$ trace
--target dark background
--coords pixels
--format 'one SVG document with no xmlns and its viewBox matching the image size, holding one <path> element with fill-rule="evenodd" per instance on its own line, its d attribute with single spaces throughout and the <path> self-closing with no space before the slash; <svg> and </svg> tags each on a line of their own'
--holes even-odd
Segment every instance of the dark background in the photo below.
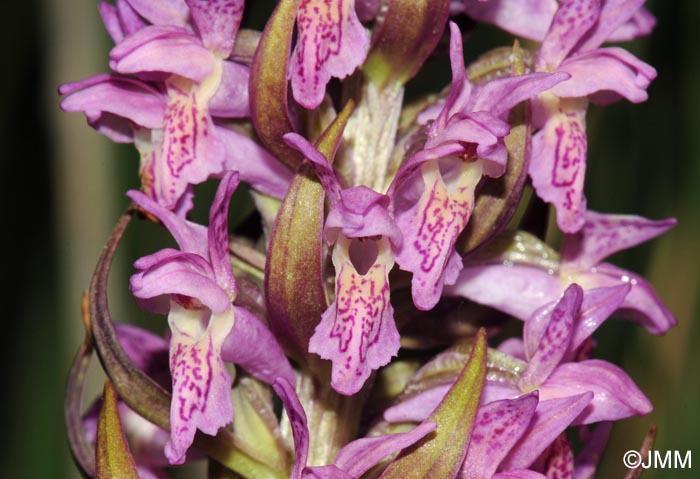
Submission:
<svg viewBox="0 0 700 479">
<path fill-rule="evenodd" d="M 28 0 L 5 4 L 2 37 L 3 54 L 0 96 L 0 163 L 2 183 L 2 319 L 0 431 L 0 476 L 12 478 L 78 477 L 68 452 L 63 423 L 62 403 L 67 370 L 82 335 L 79 311 L 80 293 L 86 286 L 102 245 L 126 201 L 123 192 L 136 185 L 137 158 L 131 147 L 115 147 L 87 127 L 81 115 L 60 113 L 56 85 L 106 71 L 110 42 L 101 25 L 95 0 Z M 601 355 L 623 366 L 656 405 L 650 417 L 628 419 L 617 424 L 598 477 L 622 477 L 625 471 L 621 463 L 623 451 L 637 448 L 651 421 L 659 426 L 656 450 L 693 450 L 694 470 L 700 469 L 700 442 L 696 437 L 700 429 L 700 346 L 700 220 L 700 27 L 700 2 L 655 0 L 646 4 L 659 20 L 654 35 L 626 47 L 657 68 L 659 76 L 649 88 L 650 100 L 640 106 L 623 103 L 591 110 L 589 117 L 589 163 L 586 189 L 590 209 L 655 217 L 677 216 L 680 224 L 664 237 L 613 258 L 617 264 L 646 275 L 679 320 L 679 326 L 664 337 L 653 337 L 627 322 L 609 322 L 598 335 Z M 116 286 L 111 297 L 117 316 L 123 317 L 133 310 L 125 291 L 130 261 L 126 253 L 112 281 Z M 697 471 L 650 471 L 645 477 L 697 478 Z M 481 51 L 479 31 L 465 48 L 468 56 Z M 255 4 L 263 12 L 270 8 L 270 1 Z M 449 72 L 433 85 L 437 90 Z"/>
</svg>

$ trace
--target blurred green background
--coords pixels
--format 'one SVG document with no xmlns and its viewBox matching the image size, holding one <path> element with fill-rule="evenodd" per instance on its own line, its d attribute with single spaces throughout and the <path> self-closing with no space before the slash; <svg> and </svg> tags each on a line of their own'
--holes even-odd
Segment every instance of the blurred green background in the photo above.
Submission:
<svg viewBox="0 0 700 479">
<path fill-rule="evenodd" d="M 11 478 L 47 478 L 78 477 L 68 452 L 63 423 L 63 399 L 66 374 L 82 336 L 79 309 L 80 292 L 87 286 L 100 249 L 126 202 L 123 191 L 136 185 L 137 156 L 127 147 L 116 147 L 87 127 L 82 115 L 60 113 L 56 85 L 106 71 L 110 42 L 101 25 L 95 0 L 26 0 L 5 5 L 5 22 L 0 32 L 4 54 L 0 94 L 0 137 L 3 219 L 2 225 L 3 304 L 2 390 L 0 416 L 2 440 L 0 476 Z M 656 410 L 648 417 L 628 419 L 616 425 L 598 477 L 617 478 L 626 473 L 621 461 L 624 450 L 637 449 L 651 421 L 659 425 L 655 450 L 692 450 L 694 469 L 648 471 L 645 478 L 697 478 L 700 467 L 700 373 L 700 183 L 700 1 L 647 1 L 659 24 L 653 35 L 626 47 L 657 68 L 659 76 L 649 89 L 650 101 L 640 105 L 619 103 L 606 108 L 592 108 L 589 118 L 590 157 L 586 189 L 590 208 L 600 211 L 638 214 L 653 218 L 676 216 L 680 224 L 664 237 L 613 258 L 615 263 L 646 275 L 678 319 L 679 326 L 663 337 L 653 337 L 627 322 L 610 322 L 598 334 L 601 355 L 623 366 L 653 401 Z M 130 312 L 125 286 L 129 270 L 126 254 L 113 279 L 112 305 Z M 480 45 L 471 43 L 466 51 L 481 51 Z M 257 3 L 263 11 L 269 9 L 270 1 Z"/>
</svg>

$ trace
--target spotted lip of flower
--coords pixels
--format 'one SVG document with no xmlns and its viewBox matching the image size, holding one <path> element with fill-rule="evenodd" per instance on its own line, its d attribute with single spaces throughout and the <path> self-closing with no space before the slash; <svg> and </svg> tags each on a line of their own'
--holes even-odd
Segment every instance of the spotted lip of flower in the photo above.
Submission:
<svg viewBox="0 0 700 479">
<path fill-rule="evenodd" d="M 483 175 L 495 177 L 504 173 L 507 153 L 503 139 L 510 131 L 510 127 L 502 118 L 515 105 L 569 78 L 567 73 L 538 73 L 497 79 L 473 88 L 466 75 L 462 51 L 461 35 L 457 26 L 451 22 L 450 56 L 452 69 L 452 85 L 446 103 L 440 107 L 433 107 L 420 116 L 421 121 L 435 120 L 429 125 L 425 146 L 402 165 L 389 189 L 392 200 L 392 211 L 404 238 L 403 246 L 397 251 L 396 260 L 401 269 L 412 272 L 412 296 L 417 308 L 427 310 L 435 306 L 440 297 L 445 284 L 453 284 L 462 267 L 461 259 L 454 249 L 456 239 L 466 226 L 473 210 L 475 190 Z"/>
<path fill-rule="evenodd" d="M 279 345 L 259 319 L 244 309 L 231 304 L 238 293 L 229 258 L 227 225 L 229 201 L 238 184 L 238 174 L 230 172 L 222 179 L 210 211 L 210 223 L 208 228 L 188 222 L 157 203 L 141 192 L 132 191 L 127 195 L 142 208 L 162 222 L 175 238 L 182 251 L 166 249 L 140 259 L 134 264 L 138 271 L 131 279 L 132 292 L 145 308 L 157 312 L 168 312 L 172 336 L 170 344 L 170 368 L 172 376 L 171 431 L 165 452 L 171 463 L 182 463 L 197 429 L 211 436 L 232 420 L 231 379 L 223 361 L 238 363 L 258 378 L 271 383 L 279 376 L 294 382 L 294 373 Z"/>
<path fill-rule="evenodd" d="M 435 429 L 435 423 L 422 424 L 409 431 L 404 433 L 362 438 L 349 443 L 338 452 L 332 465 L 308 467 L 307 463 L 309 447 L 309 432 L 306 415 L 292 385 L 284 379 L 278 379 L 273 386 L 275 391 L 282 401 L 291 425 L 294 440 L 295 452 L 295 464 L 289 479 L 358 479 L 369 470 L 380 462 L 383 458 L 410 446 L 419 441 Z"/>
<path fill-rule="evenodd" d="M 239 0 L 216 2 L 197 1 L 148 3 L 132 0 L 112 7 L 105 3 L 101 8 L 105 25 L 117 44 L 110 53 L 112 69 L 123 74 L 134 74 L 136 78 L 101 74 L 81 82 L 63 85 L 58 92 L 70 95 L 60 104 L 65 111 L 84 111 L 91 126 L 117 142 L 134 142 L 141 155 L 140 171 L 143 190 L 162 205 L 183 214 L 191 207 L 191 186 L 231 169 L 239 170 L 242 180 L 250 183 L 261 192 L 277 197 L 285 195 L 292 173 L 252 140 L 215 122 L 214 118 L 233 118 L 249 116 L 248 88 L 249 68 L 225 59 L 231 52 L 242 14 L 243 2 Z M 143 18 L 153 21 L 153 25 L 146 24 Z"/>
<path fill-rule="evenodd" d="M 331 165 L 309 142 L 299 135 L 287 134 L 285 140 L 309 159 L 321 181 L 331 206 L 324 228 L 325 240 L 334 245 L 332 257 L 336 275 L 334 301 L 324 313 L 309 343 L 309 350 L 333 362 L 331 386 L 338 392 L 348 395 L 353 394 L 360 389 L 373 370 L 386 365 L 399 350 L 400 338 L 394 322 L 388 275 L 394 263 L 392 250 L 402 243 L 401 234 L 387 210 L 389 198 L 364 186 L 342 189 Z"/>
<path fill-rule="evenodd" d="M 301 0 L 297 14 L 298 39 L 290 60 L 289 71 L 294 99 L 305 108 L 315 108 L 322 102 L 327 84 L 331 77 L 343 78 L 350 74 L 365 60 L 369 46 L 369 36 L 359 20 L 355 8 L 355 0 Z"/>
<path fill-rule="evenodd" d="M 569 0 L 560 3 L 538 53 L 536 61 L 536 71 L 564 71 L 571 75 L 570 79 L 556 86 L 549 92 L 540 96 L 533 109 L 533 124 L 541 130 L 533 136 L 532 158 L 529 172 L 538 195 L 544 200 L 556 206 L 558 226 L 566 233 L 574 233 L 582 227 L 585 220 L 586 203 L 583 191 L 587 152 L 587 145 L 585 117 L 588 101 L 605 105 L 623 97 L 635 103 L 647 100 L 646 88 L 656 75 L 655 69 L 620 48 L 598 48 L 640 9 L 640 1 L 608 2 L 601 8 L 599 0 Z"/>
<path fill-rule="evenodd" d="M 616 314 L 642 324 L 651 334 L 663 334 L 676 324 L 673 315 L 658 297 L 649 283 L 636 274 L 601 261 L 612 254 L 634 246 L 662 234 L 675 225 L 676 221 L 672 218 L 655 221 L 632 215 L 610 215 L 587 211 L 585 225 L 579 233 L 564 236 L 561 260 L 556 271 L 549 271 L 529 264 L 475 263 L 467 264 L 454 286 L 450 287 L 446 294 L 465 297 L 479 303 L 493 307 L 525 321 L 543 304 L 556 300 L 570 283 L 576 282 L 588 290 L 630 284 L 630 289 Z"/>
</svg>

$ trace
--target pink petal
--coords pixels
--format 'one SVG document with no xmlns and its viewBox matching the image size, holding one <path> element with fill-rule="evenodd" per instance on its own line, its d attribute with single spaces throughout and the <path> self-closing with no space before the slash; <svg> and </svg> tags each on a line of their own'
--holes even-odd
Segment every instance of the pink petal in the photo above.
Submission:
<svg viewBox="0 0 700 479">
<path fill-rule="evenodd" d="M 229 172 L 224 175 L 220 183 L 210 209 L 208 232 L 208 247 L 210 263 L 212 267 L 217 284 L 228 293 L 232 302 L 235 298 L 238 290 L 233 273 L 229 251 L 228 221 L 230 200 L 239 183 L 237 172 Z"/>
<path fill-rule="evenodd" d="M 620 307 L 617 314 L 621 317 L 627 318 L 639 323 L 652 334 L 663 334 L 676 324 L 676 320 L 671 312 L 664 304 L 647 281 L 641 277 L 631 272 L 606 263 L 602 263 L 594 268 L 589 272 L 577 274 L 577 281 L 595 287 L 610 286 L 629 283 L 632 287 Z"/>
<path fill-rule="evenodd" d="M 230 61 L 223 61 L 223 71 L 221 83 L 213 96 L 209 102 L 209 109 L 212 116 L 222 118 L 241 118 L 250 116 L 249 91 L 249 81 L 250 71 L 249 67 Z"/>
<path fill-rule="evenodd" d="M 620 28 L 624 26 L 627 34 L 631 39 L 641 34 L 641 31 L 634 32 L 635 26 L 633 17 L 640 11 L 645 0 L 606 0 L 603 4 L 598 22 L 591 29 L 584 40 L 577 46 L 576 51 L 581 52 L 596 49 L 602 44 L 607 41 L 619 41 Z M 643 16 L 639 19 L 643 22 L 639 27 L 644 30 L 650 31 L 648 24 L 649 20 L 648 16 Z M 613 33 L 617 33 L 617 39 L 613 37 Z"/>
<path fill-rule="evenodd" d="M 561 100 L 556 112 L 551 115 L 542 129 L 534 135 L 532 143 L 532 158 L 529 165 L 529 173 L 538 196 L 548 203 L 553 203 L 556 208 L 558 225 L 565 233 L 574 233 L 582 227 L 585 221 L 586 202 L 583 192 L 586 165 L 587 145 L 585 117 L 586 107 L 586 100 Z"/>
<path fill-rule="evenodd" d="M 385 365 L 397 354 L 399 347 L 399 335 L 393 320 L 393 308 L 390 303 L 388 274 L 394 264 L 388 240 L 384 239 L 377 240 L 377 258 L 365 271 L 358 271 L 350 256 L 351 241 L 341 235 L 333 250 L 333 261 L 336 272 L 336 298 L 332 305 L 326 310 L 309 343 L 309 352 L 318 353 L 323 359 L 330 359 L 333 363 L 331 384 L 336 391 L 349 396 L 360 389 L 373 370 Z"/>
<path fill-rule="evenodd" d="M 600 0 L 565 0 L 561 1 L 539 51 L 537 61 L 537 71 L 554 71 L 592 26 L 597 22 L 600 12 Z"/>
<path fill-rule="evenodd" d="M 478 21 L 495 25 L 502 29 L 515 35 L 540 42 L 543 40 L 557 9 L 557 0 L 490 0 L 486 2 L 479 0 L 463 0 L 464 10 L 467 15 Z"/>
<path fill-rule="evenodd" d="M 675 226 L 676 220 L 672 218 L 655 221 L 632 215 L 618 215 L 604 214 L 588 211 L 586 215 L 586 221 L 583 228 L 576 235 L 566 235 L 561 249 L 562 261 L 566 264 L 566 268 L 575 269 L 587 269 L 596 265 L 609 256 L 617 252 L 625 250 L 659 236 Z"/>
<path fill-rule="evenodd" d="M 553 443 L 547 455 L 546 464 L 544 469 L 546 477 L 550 479 L 573 479 L 574 475 L 574 463 L 573 454 L 570 443 L 565 433 L 562 433 Z"/>
<path fill-rule="evenodd" d="M 282 401 L 290 423 L 294 440 L 295 452 L 295 464 L 289 479 L 301 479 L 303 470 L 306 466 L 309 448 L 309 433 L 307 419 L 305 413 L 292 385 L 286 380 L 282 378 L 278 378 L 273 385 L 275 391 Z"/>
<path fill-rule="evenodd" d="M 568 350 L 571 341 L 574 319 L 579 311 L 583 296 L 583 291 L 579 285 L 571 284 L 564 293 L 562 297 L 555 305 L 546 307 L 547 311 L 547 326 L 535 351 L 528 359 L 528 366 L 522 374 L 518 384 L 521 390 L 528 391 L 535 389 L 541 385 L 559 364 Z M 528 345 L 529 339 L 528 321 L 526 321 L 524 333 L 524 342 Z"/>
<path fill-rule="evenodd" d="M 294 99 L 306 108 L 314 108 L 320 104 L 323 99 L 326 85 L 331 77 L 343 78 L 350 74 L 364 61 L 369 45 L 369 36 L 361 24 L 354 9 L 354 0 L 302 0 L 297 14 L 298 36 L 297 43 L 291 57 L 289 68 Z"/>
<path fill-rule="evenodd" d="M 533 420 L 525 434 L 511 450 L 500 466 L 501 470 L 525 469 L 531 465 L 537 458 L 573 421 L 593 398 L 593 393 L 587 392 L 577 396 L 573 396 L 560 399 L 540 400 Z"/>
<path fill-rule="evenodd" d="M 171 406 L 171 430 L 170 439 L 166 445 L 165 454 L 172 465 L 184 463 L 185 455 L 193 440 L 197 429 L 209 435 L 215 435 L 219 428 L 226 426 L 233 418 L 231 395 L 232 380 L 220 356 L 223 342 L 233 326 L 234 322 L 233 309 L 218 315 L 211 315 L 206 330 L 200 316 L 203 312 L 185 310 L 173 302 L 169 319 L 172 335 L 170 353 L 170 366 L 173 379 L 173 396 Z"/>
<path fill-rule="evenodd" d="M 256 142 L 246 136 L 226 127 L 215 125 L 216 136 L 223 143 L 225 154 L 225 170 L 234 170 L 239 173 L 241 181 L 248 183 L 255 190 L 278 199 L 284 199 L 293 177 L 293 172 Z"/>
<path fill-rule="evenodd" d="M 221 58 L 228 58 L 232 51 L 234 43 L 242 17 L 244 8 L 244 0 L 186 0 L 193 20 L 205 47 L 212 51 Z"/>
<path fill-rule="evenodd" d="M 350 477 L 359 478 L 386 457 L 411 446 L 436 429 L 434 423 L 425 423 L 417 426 L 408 432 L 363 438 L 353 441 L 342 448 L 337 454 L 334 462 L 337 467 L 347 473 Z"/>
<path fill-rule="evenodd" d="M 461 272 L 454 286 L 445 288 L 445 294 L 451 296 L 461 296 L 481 304 L 493 307 L 522 320 L 526 320 L 541 306 L 556 300 L 561 294 L 563 289 L 556 274 L 533 267 L 518 265 L 493 264 L 466 266 Z"/>
<path fill-rule="evenodd" d="M 148 26 L 138 31 L 117 45 L 110 53 L 112 61 L 110 65 L 115 71 L 127 74 L 145 72 L 160 72 L 173 73 L 195 81 L 201 81 L 210 76 L 214 70 L 214 65 L 217 60 L 211 52 L 202 46 L 200 40 L 183 28 L 168 26 Z"/>
<path fill-rule="evenodd" d="M 496 471 L 500 463 L 526 430 L 530 423 L 538 403 L 538 394 L 534 392 L 515 399 L 508 399 L 494 402 L 481 406 L 478 411 L 461 474 L 461 479 L 473 479 L 490 478 Z"/>
<path fill-rule="evenodd" d="M 234 305 L 235 321 L 233 328 L 222 346 L 221 355 L 224 361 L 240 365 L 244 369 L 257 378 L 270 384 L 274 383 L 277 378 L 281 377 L 291 383 L 296 383 L 296 376 L 286 356 L 275 338 L 265 324 L 254 314 L 243 308 Z"/>
<path fill-rule="evenodd" d="M 576 363 L 568 363 L 560 365 L 549 377 L 540 390 L 540 394 L 543 401 L 550 399 L 568 397 L 589 391 L 594 392 L 594 398 L 575 420 L 573 424 L 589 424 L 601 421 L 613 421 L 635 415 L 645 415 L 652 411 L 652 405 L 625 372 L 613 364 L 599 360 L 587 360 Z"/>
<path fill-rule="evenodd" d="M 482 176 L 482 165 L 480 160 L 473 162 L 465 162 L 460 158 L 450 158 L 443 160 L 449 169 L 448 187 L 440 170 L 440 163 L 436 161 L 428 161 L 421 166 L 421 180 L 424 184 L 424 189 L 417 203 L 407 210 L 396 212 L 396 220 L 404 236 L 403 246 L 397 253 L 396 260 L 401 269 L 412 272 L 412 294 L 414 303 L 419 309 L 428 310 L 435 306 L 441 295 L 444 284 L 454 284 L 462 267 L 461 258 L 455 253 L 454 246 L 457 238 L 466 225 L 474 206 L 474 191 Z"/>
<path fill-rule="evenodd" d="M 621 48 L 606 48 L 591 51 L 570 57 L 561 64 L 558 70 L 569 73 L 571 77 L 570 81 L 563 82 L 553 88 L 552 92 L 561 97 L 582 97 L 591 96 L 591 101 L 600 104 L 608 104 L 621 98 L 625 98 L 634 103 L 644 102 L 648 96 L 646 91 L 650 83 L 656 76 L 656 70 Z"/>
<path fill-rule="evenodd" d="M 574 475 L 575 479 L 594 479 L 598 463 L 607 444 L 612 427 L 612 422 L 603 422 L 595 426 L 592 431 L 582 427 L 583 432 L 580 437 L 583 443 L 583 447 L 577 454 L 575 460 L 575 471 Z"/>
<path fill-rule="evenodd" d="M 208 99 L 206 93 L 195 87 L 189 92 L 184 92 L 172 85 L 168 90 L 169 96 L 166 112 L 161 152 L 154 166 L 154 183 L 153 188 L 158 202 L 167 208 L 172 209 L 190 184 L 199 184 L 211 176 L 223 173 L 225 156 L 222 142 L 216 137 L 212 119 L 208 112 L 206 103 Z"/>
<path fill-rule="evenodd" d="M 184 0 L 128 0 L 129 4 L 143 17 L 155 25 L 172 25 L 185 26 L 189 12 Z"/>
<path fill-rule="evenodd" d="M 644 8 L 640 8 L 627 22 L 623 24 L 608 36 L 608 41 L 615 42 L 632 40 L 649 35 L 656 25 L 656 19 L 649 11 Z"/>
</svg>

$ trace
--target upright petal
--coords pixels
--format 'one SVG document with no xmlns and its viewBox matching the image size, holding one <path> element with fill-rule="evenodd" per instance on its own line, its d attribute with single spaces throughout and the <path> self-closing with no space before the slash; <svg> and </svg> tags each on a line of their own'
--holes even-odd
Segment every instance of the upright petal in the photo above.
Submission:
<svg viewBox="0 0 700 479">
<path fill-rule="evenodd" d="M 461 479 L 479 479 L 492 478 L 500 463 L 523 434 L 529 425 L 538 403 L 538 394 L 534 392 L 515 399 L 509 399 L 498 401 L 483 405 L 479 409 L 467 452 L 461 472 Z"/>
<path fill-rule="evenodd" d="M 127 0 L 132 7 L 143 17 L 155 25 L 174 25 L 185 26 L 188 16 L 188 9 L 184 0 Z"/>
<path fill-rule="evenodd" d="M 226 291 L 232 302 L 237 294 L 237 287 L 230 260 L 228 235 L 228 217 L 230 200 L 239 183 L 239 175 L 235 172 L 227 172 L 221 181 L 210 209 L 208 232 L 208 243 L 209 257 L 216 281 L 220 287 Z"/>
<path fill-rule="evenodd" d="M 573 284 L 564 293 L 562 297 L 553 307 L 547 305 L 548 313 L 547 327 L 534 352 L 528 359 L 528 365 L 521 376 L 518 384 L 521 390 L 528 391 L 538 388 L 556 368 L 564 357 L 569 348 L 573 330 L 574 319 L 579 311 L 583 296 L 583 291 L 580 286 Z M 527 320 L 524 332 L 524 341 L 526 345 L 530 340 Z"/>
<path fill-rule="evenodd" d="M 233 308 L 221 314 L 211 314 L 206 326 L 206 311 L 184 309 L 175 302 L 171 302 L 169 321 L 172 333 L 170 352 L 170 366 L 173 379 L 173 396 L 171 404 L 171 430 L 170 439 L 166 445 L 165 454 L 172 464 L 184 463 L 186 453 L 192 442 L 197 429 L 209 435 L 215 435 L 218 431 L 232 420 L 233 412 L 231 397 L 232 380 L 221 358 L 221 347 L 234 324 Z"/>
<path fill-rule="evenodd" d="M 561 252 L 563 264 L 569 270 L 579 269 L 580 270 L 587 269 L 596 265 L 609 256 L 617 252 L 628 249 L 661 235 L 676 225 L 676 220 L 672 218 L 656 221 L 633 215 L 622 215 L 602 214 L 588 210 L 584 226 L 578 233 L 564 236 Z"/>
<path fill-rule="evenodd" d="M 554 71 L 580 40 L 597 21 L 600 14 L 600 0 L 564 0 L 559 3 L 559 6 L 541 46 L 537 59 L 537 71 Z"/>
<path fill-rule="evenodd" d="M 292 89 L 295 100 L 306 108 L 314 108 L 320 104 L 325 93 L 325 87 L 331 77 L 343 78 L 352 73 L 365 59 L 369 45 L 369 36 L 357 17 L 354 7 L 354 0 L 301 0 L 297 16 L 298 34 L 297 44 L 291 57 L 289 69 L 292 82 Z"/>
<path fill-rule="evenodd" d="M 352 242 L 361 240 L 352 240 L 340 235 L 333 251 L 333 261 L 336 272 L 335 301 L 324 313 L 321 320 L 309 342 L 309 351 L 319 354 L 323 358 L 333 362 L 331 386 L 341 394 L 352 395 L 360 389 L 372 371 L 388 363 L 399 350 L 399 335 L 393 319 L 393 308 L 390 303 L 388 274 L 393 265 L 393 257 L 388 239 L 368 240 L 377 242 L 376 259 L 358 258 L 360 265 L 353 264 Z"/>
<path fill-rule="evenodd" d="M 529 173 L 538 196 L 545 201 L 555 205 L 558 225 L 565 233 L 574 233 L 582 227 L 585 221 L 586 202 L 583 192 L 586 165 L 587 143 L 585 117 L 587 103 L 585 99 L 559 99 L 550 96 L 547 100 L 554 111 L 539 132 L 534 135 L 532 142 L 532 159 L 529 166 Z"/>
<path fill-rule="evenodd" d="M 508 454 L 501 464 L 501 470 L 524 469 L 531 466 L 537 458 L 572 422 L 590 402 L 593 397 L 593 392 L 587 392 L 576 396 L 572 396 L 560 399 L 540 400 L 534 418 L 526 432 Z"/>
<path fill-rule="evenodd" d="M 234 43 L 242 17 L 244 8 L 244 0 L 186 0 L 194 23 L 202 39 L 204 46 L 221 58 L 228 58 L 232 51 Z"/>
<path fill-rule="evenodd" d="M 474 206 L 474 191 L 482 176 L 483 165 L 481 160 L 465 161 L 461 158 L 445 158 L 441 160 L 431 160 L 421 165 L 421 177 L 416 179 L 424 183 L 424 189 L 417 202 L 407 211 L 397 213 L 397 222 L 404 236 L 403 246 L 397 253 L 396 260 L 401 269 L 412 272 L 412 292 L 414 303 L 419 309 L 427 310 L 435 306 L 441 295 L 444 284 L 454 284 L 462 267 L 461 259 L 454 249 L 454 245 L 458 236 L 467 224 Z M 447 179 L 442 176 L 440 162 L 446 165 Z"/>
<path fill-rule="evenodd" d="M 603 2 L 598 21 L 590 30 L 584 39 L 576 46 L 576 51 L 581 52 L 595 49 L 607 41 L 616 41 L 611 36 L 619 30 L 625 23 L 629 21 L 641 11 L 645 0 L 607 0 Z M 648 12 L 638 19 L 641 20 L 640 30 L 648 32 L 650 29 L 648 26 Z M 631 31 L 634 27 L 631 25 L 627 27 Z"/>
</svg>

